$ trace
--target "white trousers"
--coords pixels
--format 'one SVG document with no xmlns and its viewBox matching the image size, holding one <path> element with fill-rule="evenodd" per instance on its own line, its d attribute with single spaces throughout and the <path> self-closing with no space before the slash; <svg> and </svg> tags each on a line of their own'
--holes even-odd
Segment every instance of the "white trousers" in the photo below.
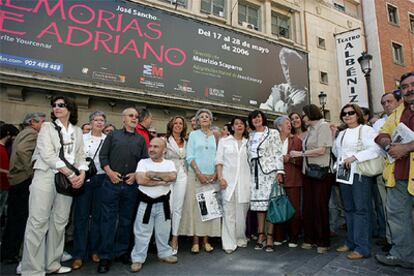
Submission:
<svg viewBox="0 0 414 276">
<path fill-rule="evenodd" d="M 187 175 L 183 168 L 180 168 L 177 174 L 176 182 L 172 186 L 170 202 L 171 209 L 172 215 L 172 235 L 177 237 L 181 219 L 184 200 L 187 184 Z"/>
<path fill-rule="evenodd" d="M 245 235 L 246 225 L 246 220 L 247 212 L 249 207 L 249 203 L 238 203 L 237 193 L 235 190 L 229 202 L 223 199 L 223 212 L 222 235 L 222 244 L 223 250 L 235 250 L 239 246 L 243 246 L 247 244 L 247 240 Z"/>
<path fill-rule="evenodd" d="M 54 172 L 50 170 L 45 171 L 35 170 L 33 180 L 30 186 L 29 209 L 29 215 L 25 232 L 24 246 L 22 262 L 22 276 L 46 275 L 44 274 L 58 270 L 61 266 L 60 261 L 64 248 L 64 240 L 65 226 L 67 225 L 72 201 L 72 197 L 63 195 L 56 192 L 54 180 Z"/>
</svg>

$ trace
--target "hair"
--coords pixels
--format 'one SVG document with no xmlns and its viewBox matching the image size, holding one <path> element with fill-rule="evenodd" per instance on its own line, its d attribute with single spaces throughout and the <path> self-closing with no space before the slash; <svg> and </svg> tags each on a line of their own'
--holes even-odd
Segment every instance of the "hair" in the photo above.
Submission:
<svg viewBox="0 0 414 276">
<path fill-rule="evenodd" d="M 66 107 L 70 113 L 69 122 L 74 125 L 76 125 L 78 121 L 78 109 L 76 103 L 71 99 L 65 96 L 56 96 L 51 98 L 51 105 L 55 103 L 56 101 L 60 99 L 63 100 L 66 105 Z M 52 110 L 51 114 L 51 118 L 53 121 L 57 119 Z"/>
<path fill-rule="evenodd" d="M 396 99 L 394 100 L 400 101 L 401 99 L 401 97 L 400 90 L 393 90 L 395 91 L 384 93 L 381 97 L 381 105 L 383 100 L 383 98 L 386 96 L 391 95 Z"/>
<path fill-rule="evenodd" d="M 308 131 L 307 130 L 307 129 L 304 123 L 301 115 L 297 112 L 292 112 L 289 114 L 289 118 L 292 122 L 292 117 L 294 114 L 298 115 L 298 118 L 299 116 L 301 122 L 301 126 L 300 127 L 302 132 Z M 296 134 L 296 131 L 294 127 L 292 126 L 291 132 L 292 134 Z"/>
<path fill-rule="evenodd" d="M 261 115 L 262 119 L 262 124 L 263 126 L 267 126 L 267 117 L 263 111 L 259 110 L 255 110 L 251 112 L 250 112 L 248 116 L 248 122 L 249 126 L 252 130 L 256 130 L 256 129 L 251 121 L 259 115 Z"/>
<path fill-rule="evenodd" d="M 285 122 L 283 121 L 288 120 L 290 121 L 289 117 L 285 115 L 283 115 L 281 116 L 276 118 L 273 123 L 274 127 L 276 127 L 280 132 L 280 126 Z"/>
<path fill-rule="evenodd" d="M 107 128 L 112 126 L 114 129 L 115 131 L 116 129 L 115 125 L 114 125 L 110 123 L 109 123 L 107 124 L 106 124 L 103 130 L 103 131 Z"/>
<path fill-rule="evenodd" d="M 400 83 L 402 82 L 407 78 L 411 76 L 414 76 L 414 71 L 409 72 L 405 73 L 402 75 L 401 74 Z"/>
<path fill-rule="evenodd" d="M 30 112 L 29 114 L 28 112 L 23 120 L 22 124 L 24 127 L 27 126 L 31 125 L 32 120 L 37 121 L 35 122 L 40 122 L 42 118 L 46 118 L 46 114 L 42 112 Z"/>
<path fill-rule="evenodd" d="M 89 122 L 92 122 L 96 117 L 101 116 L 103 117 L 106 122 L 106 116 L 104 112 L 100 111 L 95 111 L 91 113 L 90 112 L 89 118 Z"/>
<path fill-rule="evenodd" d="M 246 120 L 245 119 L 238 116 L 234 116 L 231 121 L 230 123 L 224 124 L 228 126 L 228 129 L 231 135 L 234 135 L 235 132 L 233 128 L 234 124 L 236 120 L 240 120 L 243 124 L 245 128 L 244 132 L 243 132 L 242 136 L 246 138 L 248 137 L 247 126 Z"/>
<path fill-rule="evenodd" d="M 350 106 L 355 111 L 358 118 L 358 121 L 357 119 L 358 124 L 365 124 L 365 121 L 364 121 L 362 109 L 358 106 L 360 105 L 355 104 L 347 103 L 349 104 L 344 105 L 341 110 L 340 113 L 340 119 L 345 125 L 345 122 L 343 120 L 342 115 L 341 115 L 345 108 L 349 108 Z"/>
<path fill-rule="evenodd" d="M 173 132 L 173 128 L 175 120 L 177 119 L 181 119 L 183 122 L 183 129 L 180 134 L 180 138 L 184 141 L 187 134 L 187 124 L 185 119 L 183 116 L 177 115 L 170 119 L 170 120 L 167 124 L 167 130 L 166 137 L 167 139 L 171 136 Z"/>
<path fill-rule="evenodd" d="M 309 119 L 310 121 L 314 121 L 319 120 L 323 118 L 323 115 L 319 107 L 314 104 L 308 104 L 310 105 L 305 105 L 302 109 L 305 114 Z"/>
<path fill-rule="evenodd" d="M 148 109 L 144 108 L 143 109 L 142 108 L 138 114 L 138 122 L 141 122 L 145 120 L 145 118 L 148 118 L 146 117 L 151 116 L 151 112 Z"/>
<path fill-rule="evenodd" d="M 223 128 L 226 127 L 227 127 L 227 128 L 230 133 L 230 130 L 232 126 L 232 125 L 230 122 L 225 124 L 224 123 Z"/>
<path fill-rule="evenodd" d="M 367 119 L 371 119 L 370 110 L 368 108 L 364 107 L 360 107 L 361 110 L 363 115 L 365 116 L 367 115 L 370 117 Z"/>
<path fill-rule="evenodd" d="M 213 120 L 213 114 L 209 109 L 205 109 L 203 108 L 201 109 L 200 109 L 196 112 L 195 117 L 197 122 L 197 126 L 199 126 L 199 118 L 202 113 L 207 113 L 211 120 Z"/>
<path fill-rule="evenodd" d="M 10 135 L 11 136 L 17 136 L 17 135 L 19 132 L 18 128 L 11 124 L 4 124 L 0 126 L 0 139 L 2 139 Z"/>
<path fill-rule="evenodd" d="M 85 123 L 81 125 L 81 129 L 83 130 L 85 126 L 89 125 L 89 123 Z"/>
</svg>

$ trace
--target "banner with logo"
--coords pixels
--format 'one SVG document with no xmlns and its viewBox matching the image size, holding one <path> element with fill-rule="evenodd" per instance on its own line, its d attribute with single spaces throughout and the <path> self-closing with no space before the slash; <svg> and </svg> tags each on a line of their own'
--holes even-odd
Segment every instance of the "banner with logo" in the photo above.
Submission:
<svg viewBox="0 0 414 276">
<path fill-rule="evenodd" d="M 0 70 L 4 72 L 8 70 L 29 71 L 56 77 L 58 81 L 76 84 L 80 82 L 105 84 L 109 87 L 121 87 L 147 92 L 152 95 L 174 95 L 179 97 L 199 99 L 208 102 L 226 103 L 230 106 L 254 107 L 283 112 L 298 110 L 308 102 L 308 61 L 306 53 L 225 28 L 136 3 L 116 0 L 96 1 L 64 0 L 42 0 L 20 1 L 0 1 Z"/>
<path fill-rule="evenodd" d="M 359 29 L 349 31 L 335 35 L 337 54 L 338 68 L 342 106 L 348 103 L 355 103 L 363 107 L 369 107 L 367 93 L 366 81 L 363 73 L 357 60 L 363 52 L 361 30 Z"/>
</svg>

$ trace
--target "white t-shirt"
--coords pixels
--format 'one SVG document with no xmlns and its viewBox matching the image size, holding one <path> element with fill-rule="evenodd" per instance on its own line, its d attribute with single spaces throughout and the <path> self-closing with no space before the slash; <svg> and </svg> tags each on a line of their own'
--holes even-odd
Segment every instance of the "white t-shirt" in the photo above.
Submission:
<svg viewBox="0 0 414 276">
<path fill-rule="evenodd" d="M 264 132 L 255 132 L 251 140 L 249 141 L 250 145 L 250 152 L 251 158 L 257 158 L 257 149 L 261 140 L 262 136 L 263 136 Z"/>
<path fill-rule="evenodd" d="M 149 171 L 160 172 L 177 172 L 173 161 L 164 159 L 162 162 L 154 162 L 149 158 L 145 159 L 141 159 L 137 166 L 136 172 L 145 172 Z M 139 185 L 139 190 L 147 195 L 152 198 L 156 198 L 166 194 L 170 191 L 170 186 L 161 185 L 155 186 L 149 186 Z"/>
</svg>

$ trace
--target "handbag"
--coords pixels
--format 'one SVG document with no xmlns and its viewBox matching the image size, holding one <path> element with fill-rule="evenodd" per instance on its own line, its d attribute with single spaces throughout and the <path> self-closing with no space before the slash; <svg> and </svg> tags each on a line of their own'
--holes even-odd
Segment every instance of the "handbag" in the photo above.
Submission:
<svg viewBox="0 0 414 276">
<path fill-rule="evenodd" d="M 93 157 L 86 157 L 86 159 L 85 159 L 88 164 L 88 171 L 85 172 L 85 179 L 89 179 L 97 174 L 97 170 L 96 166 L 94 162 L 94 160 L 103 142 L 103 140 L 101 140 L 95 153 Z"/>
<path fill-rule="evenodd" d="M 272 186 L 272 190 L 269 198 L 268 211 L 267 209 L 266 219 L 271 223 L 283 223 L 287 221 L 292 218 L 295 214 L 295 210 L 288 198 L 283 187 L 275 182 Z"/>
<path fill-rule="evenodd" d="M 330 166 L 326 167 L 321 167 L 320 165 L 314 164 L 309 164 L 308 159 L 307 157 L 304 157 L 306 164 L 305 171 L 305 175 L 309 177 L 310 178 L 318 180 L 322 180 L 328 175 Z M 306 146 L 307 140 L 306 138 L 304 145 L 305 143 L 305 149 L 306 151 Z M 329 163 L 330 165 L 331 160 L 331 156 L 330 155 Z"/>
<path fill-rule="evenodd" d="M 362 175 L 370 177 L 379 175 L 383 173 L 384 167 L 384 159 L 381 155 L 377 157 L 376 158 L 361 162 L 357 163 L 356 170 L 356 172 Z M 359 130 L 358 140 L 357 151 L 360 151 L 365 150 L 364 149 L 361 137 L 362 125 Z"/>
<path fill-rule="evenodd" d="M 76 196 L 80 195 L 83 191 L 84 190 L 84 186 L 83 185 L 79 188 L 77 189 L 73 188 L 71 183 L 67 176 L 60 172 L 55 173 L 55 186 L 57 193 L 59 193 L 68 196 Z M 61 132 L 61 127 L 59 127 L 55 122 L 51 122 L 54 124 L 55 128 L 57 131 L 59 136 L 61 147 L 59 153 L 59 157 L 65 164 L 65 165 L 77 175 L 81 175 L 80 174 L 79 170 L 67 161 L 64 155 L 63 144 L 63 138 Z"/>
</svg>

